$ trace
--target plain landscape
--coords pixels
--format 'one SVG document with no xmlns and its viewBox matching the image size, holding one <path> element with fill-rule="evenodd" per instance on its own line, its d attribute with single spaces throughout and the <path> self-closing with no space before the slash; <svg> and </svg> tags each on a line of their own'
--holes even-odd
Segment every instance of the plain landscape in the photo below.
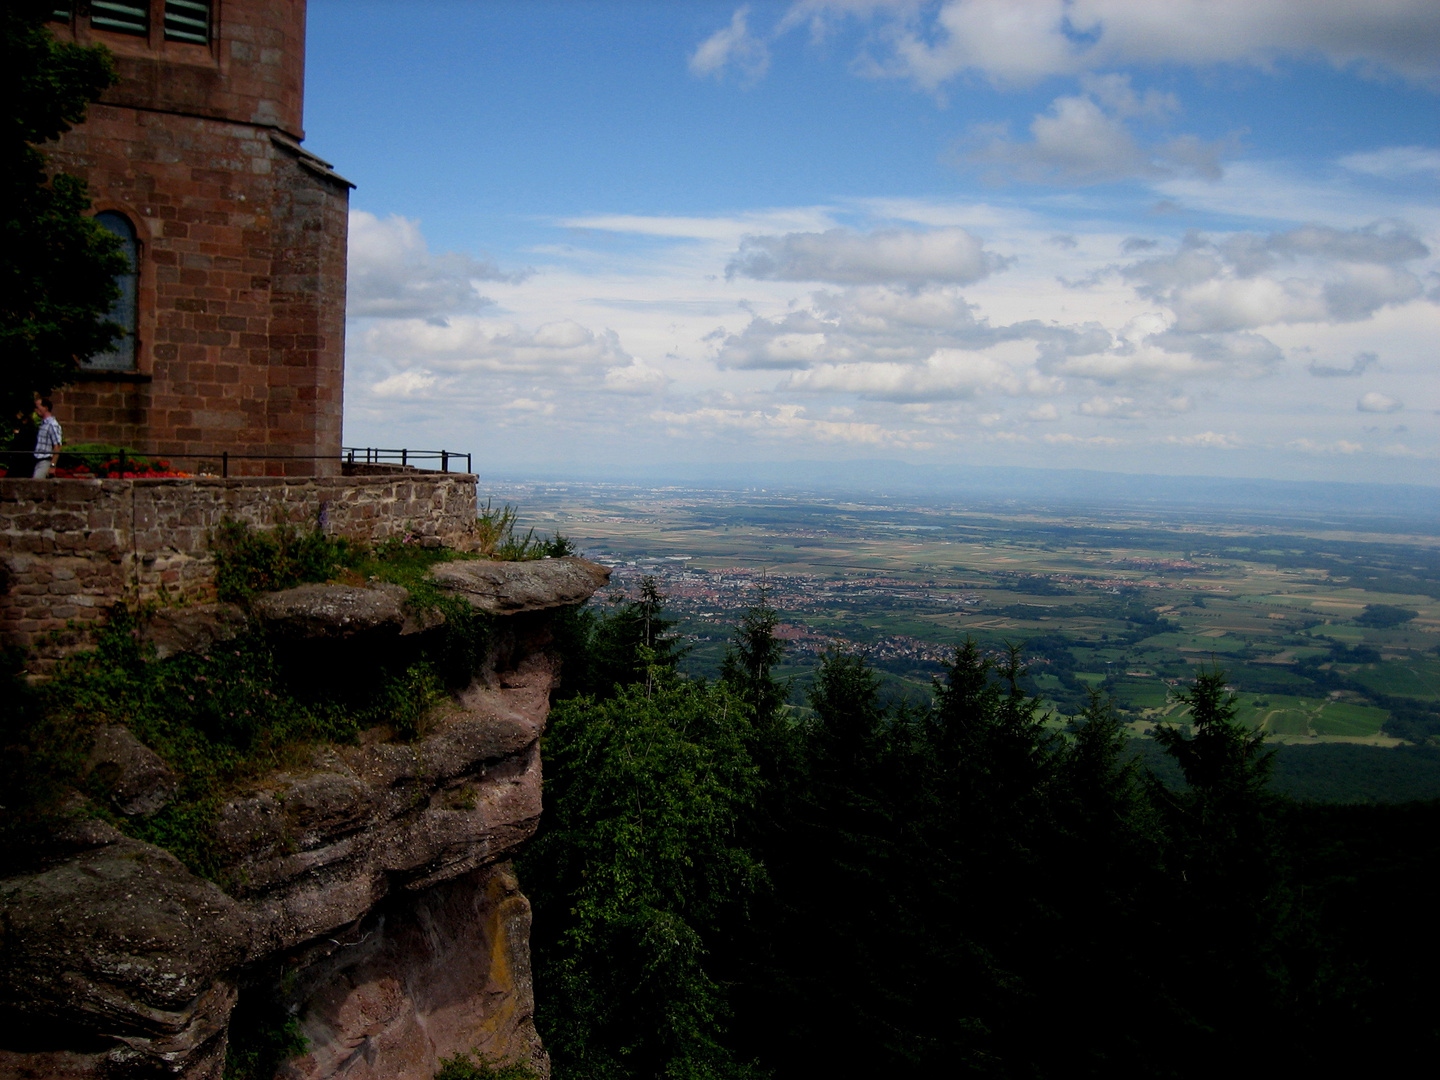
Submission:
<svg viewBox="0 0 1440 1080">
<path fill-rule="evenodd" d="M 583 554 L 616 568 L 611 587 L 593 601 L 602 605 L 636 597 L 643 577 L 654 576 L 689 650 L 682 667 L 694 675 L 715 676 L 735 622 L 763 593 L 783 618 L 778 633 L 787 645 L 782 674 L 793 678 L 792 704 L 801 711 L 813 672 L 826 651 L 859 652 L 880 672 L 890 699 L 921 701 L 955 648 L 968 638 L 997 653 L 1009 644 L 1022 645 L 1031 674 L 1027 684 L 1059 725 L 1082 710 L 1092 686 L 1114 699 L 1146 759 L 1164 768 L 1146 734 L 1158 724 L 1184 724 L 1188 709 L 1174 698 L 1202 666 L 1218 666 L 1238 698 L 1238 716 L 1280 750 L 1276 786 L 1302 798 L 1387 801 L 1440 796 L 1440 762 L 1429 747 L 1440 732 L 1440 543 L 1427 508 L 1414 501 L 1386 515 L 1350 512 L 1313 496 L 1301 507 L 1165 505 L 1152 497 L 1077 506 L 1073 499 L 909 492 L 897 495 L 799 487 L 751 488 L 533 480 L 481 482 L 492 499 L 518 506 L 525 525 L 565 534 Z"/>
</svg>

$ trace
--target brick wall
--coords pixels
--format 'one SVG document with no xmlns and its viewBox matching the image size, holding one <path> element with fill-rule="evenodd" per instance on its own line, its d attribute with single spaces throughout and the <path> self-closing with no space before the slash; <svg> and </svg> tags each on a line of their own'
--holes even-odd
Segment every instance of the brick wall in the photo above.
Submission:
<svg viewBox="0 0 1440 1080">
<path fill-rule="evenodd" d="M 305 528 L 320 524 L 329 535 L 372 543 L 413 534 L 436 537 L 448 546 L 465 548 L 472 538 L 477 506 L 475 476 L 465 474 L 408 474 L 391 476 L 280 478 L 198 478 L 147 480 L 48 480 L 0 479 L 0 645 L 33 647 L 41 657 L 60 655 L 88 642 L 87 628 L 104 622 L 106 610 L 117 601 L 167 600 L 185 602 L 214 599 L 213 568 L 207 533 L 227 517 L 265 528 L 286 522 Z"/>
<path fill-rule="evenodd" d="M 84 13 L 72 16 L 69 22 L 51 22 L 55 36 L 85 45 L 102 44 L 114 54 L 119 82 L 104 95 L 107 102 L 177 114 L 229 120 L 278 129 L 299 140 L 302 129 L 306 0 L 212 0 L 214 32 L 208 45 L 165 40 L 163 29 L 163 0 L 131 0 L 132 4 L 149 8 L 149 36 L 138 36 L 95 29 Z M 79 4 L 54 5 L 75 10 Z"/>
<path fill-rule="evenodd" d="M 135 371 L 95 373 L 52 395 L 68 441 L 117 443 L 173 459 L 187 471 L 206 471 L 224 450 L 234 455 L 264 455 L 269 461 L 232 461 L 232 471 L 260 475 L 305 475 L 338 471 L 343 391 L 345 281 L 349 183 L 300 146 L 305 5 L 302 0 L 225 0 L 215 5 L 217 34 L 210 47 L 165 41 L 156 30 L 149 39 L 93 31 L 82 14 L 71 27 L 52 23 L 58 36 L 102 42 L 116 53 L 120 82 L 90 108 L 86 121 L 45 148 L 52 167 L 87 181 L 96 211 L 118 211 L 136 227 L 139 251 Z"/>
</svg>

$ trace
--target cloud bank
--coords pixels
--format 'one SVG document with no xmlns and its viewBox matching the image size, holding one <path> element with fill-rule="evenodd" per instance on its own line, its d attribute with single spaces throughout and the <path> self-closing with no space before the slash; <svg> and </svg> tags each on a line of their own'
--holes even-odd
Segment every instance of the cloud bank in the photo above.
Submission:
<svg viewBox="0 0 1440 1080">
<path fill-rule="evenodd" d="M 883 230 L 862 234 L 838 227 L 821 233 L 791 233 L 780 236 L 749 236 L 743 240 L 739 251 L 726 267 L 726 277 L 739 276 L 764 280 L 850 284 L 881 284 L 922 285 L 940 283 L 971 284 L 1005 267 L 1009 261 L 985 250 L 981 241 L 963 228 L 942 228 L 925 231 L 898 229 Z"/>
<path fill-rule="evenodd" d="M 454 252 L 431 253 L 416 221 L 393 215 L 383 220 L 365 211 L 356 209 L 349 216 L 347 307 L 351 316 L 378 318 L 441 318 L 450 314 L 480 311 L 494 303 L 477 291 L 476 281 L 520 282 L 528 276 L 528 270 L 504 272 L 493 262 Z"/>
<path fill-rule="evenodd" d="M 975 74 L 1003 87 L 1028 86 L 1053 76 L 1071 76 L 1129 65 L 1208 67 L 1227 63 L 1270 71 L 1279 60 L 1316 57 L 1336 68 L 1397 77 L 1432 88 L 1440 85 L 1440 7 L 1428 0 L 1304 0 L 1163 0 L 948 0 L 940 5 L 862 0 L 802 0 L 789 11 L 781 27 L 812 26 L 858 17 L 874 25 L 873 42 L 863 61 L 872 75 L 907 79 L 931 92 L 962 75 Z"/>
</svg>

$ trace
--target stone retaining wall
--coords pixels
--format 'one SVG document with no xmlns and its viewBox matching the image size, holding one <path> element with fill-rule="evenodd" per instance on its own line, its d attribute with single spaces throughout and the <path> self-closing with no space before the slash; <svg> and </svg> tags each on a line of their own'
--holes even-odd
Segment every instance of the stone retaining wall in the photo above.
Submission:
<svg viewBox="0 0 1440 1080">
<path fill-rule="evenodd" d="M 207 534 L 226 517 L 264 528 L 286 523 L 306 528 L 318 525 L 329 535 L 370 543 L 413 535 L 463 549 L 470 545 L 476 517 L 476 477 L 468 474 L 407 474 L 385 476 L 120 480 L 56 480 L 0 479 L 0 646 L 30 646 L 41 658 L 62 655 L 89 640 L 86 630 L 104 621 L 106 610 L 117 601 L 201 601 L 214 598 L 213 569 Z"/>
</svg>

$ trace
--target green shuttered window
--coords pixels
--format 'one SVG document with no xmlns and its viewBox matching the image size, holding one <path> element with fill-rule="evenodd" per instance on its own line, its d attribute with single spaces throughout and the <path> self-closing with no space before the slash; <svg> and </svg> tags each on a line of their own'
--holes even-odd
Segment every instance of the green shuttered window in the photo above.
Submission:
<svg viewBox="0 0 1440 1080">
<path fill-rule="evenodd" d="M 149 30 L 149 15 L 148 4 L 141 2 L 122 3 L 115 0 L 93 0 L 90 5 L 92 27 L 112 32 L 145 36 Z"/>
<path fill-rule="evenodd" d="M 211 5 L 207 0 L 166 0 L 164 7 L 164 35 L 167 40 L 201 44 L 208 44 L 210 39 Z"/>
</svg>

